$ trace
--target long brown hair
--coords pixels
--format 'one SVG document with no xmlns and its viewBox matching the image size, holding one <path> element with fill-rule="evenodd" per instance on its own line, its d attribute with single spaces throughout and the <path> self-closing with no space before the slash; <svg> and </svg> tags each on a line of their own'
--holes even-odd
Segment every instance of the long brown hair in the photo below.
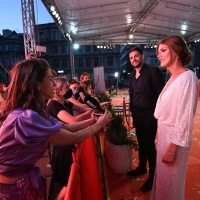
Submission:
<svg viewBox="0 0 200 200">
<path fill-rule="evenodd" d="M 158 48 L 160 44 L 165 44 L 178 55 L 179 58 L 182 63 L 183 66 L 185 66 L 191 63 L 192 58 L 192 54 L 188 47 L 186 42 L 183 37 L 182 37 L 178 35 L 172 35 L 163 39 L 158 43 L 157 48 L 157 54 L 158 52 Z"/>
<path fill-rule="evenodd" d="M 3 89 L 5 85 L 6 88 L 6 85 L 2 82 L 0 82 L 0 94 L 4 100 L 6 100 L 8 91 L 6 90 L 5 92 Z"/>
<path fill-rule="evenodd" d="M 8 94 L 6 103 L 3 111 L 3 115 L 0 121 L 4 121 L 7 116 L 15 109 L 21 107 L 24 109 L 29 109 L 33 110 L 42 116 L 46 118 L 46 115 L 44 110 L 45 106 L 45 103 L 38 88 L 38 83 L 44 82 L 43 81 L 43 80 L 47 72 L 50 67 L 48 63 L 45 60 L 41 59 L 31 59 L 27 60 L 24 60 L 16 64 L 12 70 L 10 71 L 11 79 L 9 86 Z"/>
</svg>

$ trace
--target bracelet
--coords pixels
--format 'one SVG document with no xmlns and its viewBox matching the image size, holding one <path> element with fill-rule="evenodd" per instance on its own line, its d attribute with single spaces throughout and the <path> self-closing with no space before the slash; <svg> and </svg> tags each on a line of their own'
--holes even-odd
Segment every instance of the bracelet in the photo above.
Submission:
<svg viewBox="0 0 200 200">
<path fill-rule="evenodd" d="M 89 127 L 92 129 L 93 135 L 95 134 L 94 129 L 93 130 L 92 126 Z"/>
</svg>

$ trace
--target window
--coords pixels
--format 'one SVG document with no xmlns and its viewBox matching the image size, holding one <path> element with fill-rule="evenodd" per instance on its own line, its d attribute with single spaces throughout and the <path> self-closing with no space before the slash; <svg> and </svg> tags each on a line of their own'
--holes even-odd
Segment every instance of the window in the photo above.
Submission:
<svg viewBox="0 0 200 200">
<path fill-rule="evenodd" d="M 65 45 L 61 45 L 61 53 L 64 54 L 66 53 L 66 46 Z"/>
<path fill-rule="evenodd" d="M 113 57 L 108 57 L 108 64 L 109 66 L 113 65 Z"/>
<path fill-rule="evenodd" d="M 13 45 L 13 51 L 19 51 L 18 45 L 16 44 L 17 45 Z"/>
<path fill-rule="evenodd" d="M 4 50 L 4 51 L 8 51 L 9 47 L 8 43 L 7 45 L 6 43 Z"/>
<path fill-rule="evenodd" d="M 78 61 L 78 66 L 81 67 L 83 66 L 83 58 L 79 58 Z"/>
<path fill-rule="evenodd" d="M 77 53 L 82 53 L 82 45 L 79 45 L 79 48 L 77 49 L 76 50 Z"/>
<path fill-rule="evenodd" d="M 40 41 L 44 41 L 45 40 L 44 33 L 45 32 L 39 32 L 39 39 Z"/>
<path fill-rule="evenodd" d="M 98 57 L 95 57 L 94 62 L 95 67 L 99 66 L 99 61 Z"/>
<path fill-rule="evenodd" d="M 56 54 L 58 53 L 58 46 L 57 45 L 53 45 L 53 53 Z"/>
<path fill-rule="evenodd" d="M 65 37 L 64 36 L 61 32 L 61 38 L 60 36 L 61 40 L 65 39 Z"/>
<path fill-rule="evenodd" d="M 52 31 L 52 40 L 57 40 L 57 32 L 56 31 Z"/>
<path fill-rule="evenodd" d="M 67 68 L 67 60 L 66 59 L 62 59 L 62 66 L 63 68 Z"/>
<path fill-rule="evenodd" d="M 89 53 L 90 51 L 90 45 L 86 45 L 85 48 L 86 52 Z"/>
<path fill-rule="evenodd" d="M 54 66 L 55 68 L 59 68 L 59 61 L 60 60 L 56 59 L 54 61 Z"/>
<path fill-rule="evenodd" d="M 94 52 L 98 52 L 99 50 L 96 45 L 92 46 L 94 47 Z"/>
<path fill-rule="evenodd" d="M 86 58 L 86 67 L 90 67 L 90 58 Z"/>
</svg>

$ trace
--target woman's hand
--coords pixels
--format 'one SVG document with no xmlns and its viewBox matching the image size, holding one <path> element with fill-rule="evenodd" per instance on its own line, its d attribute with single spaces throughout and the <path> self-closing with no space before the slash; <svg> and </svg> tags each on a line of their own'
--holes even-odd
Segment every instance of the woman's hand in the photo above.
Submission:
<svg viewBox="0 0 200 200">
<path fill-rule="evenodd" d="M 105 110 L 105 113 L 98 118 L 97 123 L 99 124 L 103 127 L 112 120 L 112 114 L 107 110 Z"/>
<path fill-rule="evenodd" d="M 162 158 L 162 162 L 168 165 L 173 164 L 173 163 L 175 159 L 175 154 L 176 156 L 175 152 L 171 152 L 168 150 L 164 155 Z"/>
<path fill-rule="evenodd" d="M 109 104 L 111 103 L 109 102 L 104 102 L 100 103 L 100 106 L 105 109 L 107 109 Z"/>
</svg>

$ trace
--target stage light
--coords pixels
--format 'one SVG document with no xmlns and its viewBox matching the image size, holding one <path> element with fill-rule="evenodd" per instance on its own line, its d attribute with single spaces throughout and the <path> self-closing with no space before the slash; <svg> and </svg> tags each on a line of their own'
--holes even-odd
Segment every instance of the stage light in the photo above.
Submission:
<svg viewBox="0 0 200 200">
<path fill-rule="evenodd" d="M 53 6 L 51 6 L 50 9 L 52 12 L 55 11 L 55 7 Z"/>
<path fill-rule="evenodd" d="M 74 49 L 78 49 L 79 48 L 79 44 L 75 43 L 74 45 Z"/>
<path fill-rule="evenodd" d="M 133 39 L 133 34 L 130 34 L 129 37 L 129 39 Z"/>
</svg>

